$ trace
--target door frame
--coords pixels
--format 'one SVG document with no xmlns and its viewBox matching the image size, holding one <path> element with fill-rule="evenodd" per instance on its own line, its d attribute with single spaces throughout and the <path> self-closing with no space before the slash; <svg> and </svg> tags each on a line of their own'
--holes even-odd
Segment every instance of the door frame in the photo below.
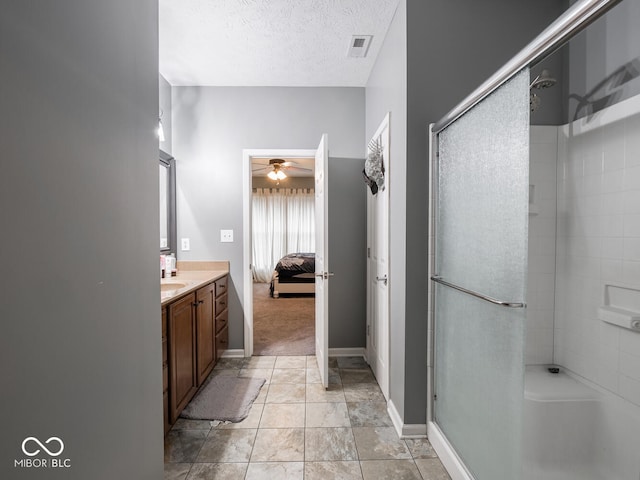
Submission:
<svg viewBox="0 0 640 480">
<path fill-rule="evenodd" d="M 386 129 L 386 142 L 387 140 L 386 151 L 389 157 L 384 159 L 385 172 L 384 193 L 387 197 L 387 230 L 385 233 L 387 237 L 386 241 L 387 273 L 388 282 L 386 291 L 387 299 L 387 308 L 386 323 L 383 330 L 386 335 L 386 339 L 384 353 L 386 360 L 386 373 L 383 378 L 375 378 L 382 390 L 386 400 L 389 401 L 390 369 L 390 289 L 392 284 L 392 280 L 390 276 L 390 232 L 389 228 L 390 208 L 390 154 L 391 150 L 390 117 L 391 113 L 387 112 L 380 124 L 371 138 L 372 140 L 381 136 Z M 370 362 L 370 346 L 371 342 L 370 329 L 370 325 L 374 319 L 371 309 L 371 302 L 373 295 L 371 288 L 373 278 L 377 273 L 371 267 L 371 249 L 373 235 L 371 217 L 372 215 L 370 191 L 367 191 L 367 271 L 366 304 L 366 321 L 367 325 L 366 340 L 366 349 L 367 361 Z"/>
<path fill-rule="evenodd" d="M 244 357 L 250 357 L 253 353 L 253 284 L 251 263 L 252 255 L 251 203 L 252 197 L 252 178 L 251 161 L 253 157 L 263 157 L 267 156 L 277 158 L 289 157 L 304 158 L 315 158 L 316 149 L 243 149 L 243 272 L 242 276 L 244 284 L 243 293 L 244 328 Z"/>
</svg>

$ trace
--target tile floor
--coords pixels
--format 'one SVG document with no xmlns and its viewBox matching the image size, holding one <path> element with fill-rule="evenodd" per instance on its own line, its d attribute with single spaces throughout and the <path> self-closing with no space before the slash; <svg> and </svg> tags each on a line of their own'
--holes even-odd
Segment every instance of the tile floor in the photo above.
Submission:
<svg viewBox="0 0 640 480">
<path fill-rule="evenodd" d="M 245 359 L 221 359 L 213 375 L 236 375 L 242 377 L 261 377 L 267 380 L 246 419 L 239 423 L 211 426 L 210 422 L 179 419 L 165 439 L 165 480 L 208 480 L 213 479 L 236 480 L 378 480 L 382 479 L 405 480 L 450 480 L 427 439 L 400 440 L 386 411 L 386 402 L 368 365 L 359 357 L 330 358 L 330 383 L 328 391 L 321 386 L 315 356 L 262 356 Z"/>
</svg>

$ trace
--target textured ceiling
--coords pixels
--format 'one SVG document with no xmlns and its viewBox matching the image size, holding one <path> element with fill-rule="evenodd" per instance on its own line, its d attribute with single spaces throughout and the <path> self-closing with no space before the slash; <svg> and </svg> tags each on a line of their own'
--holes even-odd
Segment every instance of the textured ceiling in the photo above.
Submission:
<svg viewBox="0 0 640 480">
<path fill-rule="evenodd" d="M 399 0 L 159 0 L 160 73 L 173 85 L 256 86 L 365 86 L 383 40 L 396 9 Z M 351 58 L 346 56 L 353 35 L 374 35 L 366 58 Z"/>
</svg>

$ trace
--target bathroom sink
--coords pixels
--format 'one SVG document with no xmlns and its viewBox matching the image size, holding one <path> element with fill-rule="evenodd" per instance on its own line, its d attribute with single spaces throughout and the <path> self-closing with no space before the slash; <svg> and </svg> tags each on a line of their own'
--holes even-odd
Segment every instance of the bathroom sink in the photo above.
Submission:
<svg viewBox="0 0 640 480">
<path fill-rule="evenodd" d="M 165 292 L 177 290 L 185 287 L 187 285 L 183 283 L 176 283 L 172 282 L 170 283 L 161 283 L 160 287 L 161 291 L 161 292 Z"/>
</svg>

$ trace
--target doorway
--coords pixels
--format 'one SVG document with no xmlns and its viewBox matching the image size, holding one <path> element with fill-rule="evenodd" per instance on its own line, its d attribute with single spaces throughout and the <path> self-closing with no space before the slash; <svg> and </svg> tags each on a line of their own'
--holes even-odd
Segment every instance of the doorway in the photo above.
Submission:
<svg viewBox="0 0 640 480">
<path fill-rule="evenodd" d="M 253 356 L 278 355 L 313 355 L 315 351 L 315 211 L 314 182 L 315 158 L 290 156 L 287 151 L 273 156 L 252 155 L 251 160 L 251 245 L 253 300 Z"/>
<path fill-rule="evenodd" d="M 252 162 L 268 165 L 270 159 L 279 159 L 286 160 L 294 159 L 295 163 L 308 167 L 308 162 L 305 166 L 303 158 L 310 160 L 314 169 L 318 166 L 318 150 L 288 150 L 256 149 L 256 150 L 243 150 L 243 168 L 244 176 L 243 187 L 244 191 L 243 202 L 244 249 L 243 253 L 244 261 L 244 292 L 245 334 L 244 338 L 245 356 L 250 356 L 254 354 L 255 340 L 255 326 L 254 303 L 258 303 L 254 300 L 254 267 L 252 263 L 253 253 L 252 215 L 251 210 L 254 182 L 252 176 Z M 318 331 L 317 326 L 313 327 L 315 350 L 318 350 L 318 337 L 320 336 L 320 344 L 324 345 L 328 336 L 325 331 L 328 327 L 328 321 L 323 321 L 321 331 Z M 272 302 L 270 286 L 261 285 L 262 291 L 267 292 Z M 321 163 L 326 163 L 327 149 L 323 150 L 321 157 Z M 318 177 L 312 180 L 312 188 L 317 191 Z M 275 302 L 282 300 L 286 301 L 289 298 L 281 293 Z M 308 298 L 301 297 L 297 300 L 304 302 L 311 303 Z M 318 195 L 314 193 L 316 206 L 318 202 Z M 311 318 L 317 318 L 317 312 L 311 314 Z M 321 193 L 320 197 L 324 197 L 324 189 L 320 188 Z M 311 278 L 316 279 L 314 271 Z M 327 346 L 322 350 L 329 350 Z M 311 301 L 316 303 L 312 296 Z M 327 178 L 322 178 L 323 183 Z M 323 220 L 322 224 L 327 223 Z"/>
</svg>

